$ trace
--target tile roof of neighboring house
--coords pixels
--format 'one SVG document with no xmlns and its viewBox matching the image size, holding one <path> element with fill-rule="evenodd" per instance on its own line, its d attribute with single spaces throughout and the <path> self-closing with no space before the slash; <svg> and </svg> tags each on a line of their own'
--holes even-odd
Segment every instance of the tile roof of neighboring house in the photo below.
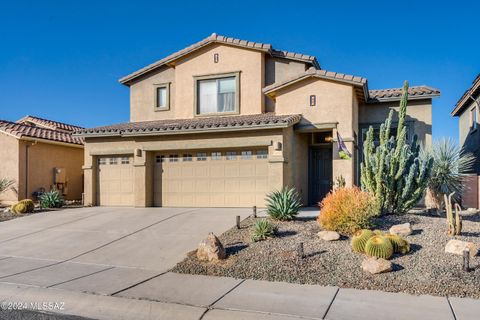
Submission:
<svg viewBox="0 0 480 320">
<path fill-rule="evenodd" d="M 67 132 L 54 130 L 40 127 L 17 123 L 12 122 L 3 120 L 0 120 L 0 132 L 2 132 L 15 137 L 19 139 L 27 137 L 28 138 L 47 140 L 64 143 L 79 145 L 83 145 L 84 143 L 83 139 L 79 137 L 72 136 L 72 134 Z"/>
<path fill-rule="evenodd" d="M 100 127 L 86 129 L 76 132 L 75 135 L 83 136 L 126 135 L 158 134 L 186 132 L 195 132 L 211 130 L 235 130 L 285 127 L 293 125 L 300 121 L 301 115 L 296 114 L 292 115 L 276 115 L 272 113 L 263 113 L 265 114 L 226 116 L 222 116 L 188 119 L 157 120 L 153 121 L 132 122 Z"/>
<path fill-rule="evenodd" d="M 474 96 L 478 101 L 478 97 L 475 97 L 480 90 L 480 74 L 478 74 L 474 81 L 473 80 L 472 84 L 465 92 L 457 102 L 454 108 L 451 113 L 452 116 L 456 116 L 460 115 L 460 113 L 466 106 L 468 101 L 474 102 L 473 101 L 471 97 Z"/>
<path fill-rule="evenodd" d="M 73 132 L 84 128 L 81 127 L 56 121 L 45 119 L 34 116 L 32 116 L 28 115 L 15 122 L 21 124 L 29 124 L 29 123 L 42 127 L 53 130 L 62 130 L 70 132 Z"/>
<path fill-rule="evenodd" d="M 366 78 L 329 71 L 323 70 L 318 70 L 312 67 L 306 71 L 280 82 L 274 83 L 264 88 L 263 91 L 266 95 L 274 92 L 280 89 L 288 86 L 310 77 L 314 77 L 324 79 L 350 84 L 355 86 L 359 86 L 366 89 L 367 87 L 367 80 Z"/>
<path fill-rule="evenodd" d="M 369 90 L 369 98 L 368 102 L 370 103 L 388 101 L 393 101 L 400 100 L 402 95 L 403 89 L 401 88 L 388 88 L 390 89 Z M 409 100 L 427 98 L 433 97 L 440 96 L 440 90 L 438 89 L 423 85 L 424 86 L 415 86 L 409 87 L 408 92 L 409 96 Z"/>
<path fill-rule="evenodd" d="M 320 66 L 317 60 L 314 56 L 278 50 L 273 49 L 270 44 L 261 43 L 243 40 L 233 38 L 219 35 L 213 33 L 212 35 L 198 42 L 172 54 L 147 66 L 132 73 L 120 79 L 119 82 L 126 85 L 131 81 L 144 74 L 176 60 L 201 48 L 212 43 L 221 43 L 265 52 L 275 57 L 283 58 L 292 60 L 305 62 L 310 64 L 320 70 Z"/>
</svg>

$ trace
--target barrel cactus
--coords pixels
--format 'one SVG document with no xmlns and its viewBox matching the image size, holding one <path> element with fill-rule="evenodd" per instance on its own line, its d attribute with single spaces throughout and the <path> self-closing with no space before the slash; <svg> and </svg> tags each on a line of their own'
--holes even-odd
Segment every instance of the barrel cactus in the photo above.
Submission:
<svg viewBox="0 0 480 320">
<path fill-rule="evenodd" d="M 385 237 L 389 239 L 393 247 L 395 253 L 405 254 L 409 252 L 410 250 L 410 244 L 406 240 L 401 237 L 397 235 L 391 234 L 385 234 Z"/>
<path fill-rule="evenodd" d="M 376 229 L 378 230 L 373 230 L 374 235 L 378 235 L 381 236 L 385 234 L 380 230 Z"/>
<path fill-rule="evenodd" d="M 20 203 L 23 203 L 26 207 L 26 212 L 29 213 L 33 213 L 35 207 L 33 201 L 30 199 L 25 199 L 20 201 Z"/>
<path fill-rule="evenodd" d="M 354 252 L 363 253 L 365 252 L 365 246 L 367 242 L 374 234 L 371 230 L 366 229 L 362 229 L 355 233 L 355 234 L 352 239 L 351 244 L 352 248 Z"/>
<path fill-rule="evenodd" d="M 390 259 L 393 254 L 394 250 L 390 240 L 383 236 L 374 236 L 369 239 L 365 245 L 365 252 L 368 256 L 386 259 Z"/>
<path fill-rule="evenodd" d="M 19 202 L 11 206 L 11 212 L 15 214 L 22 214 L 27 212 L 27 208 L 26 204 L 22 202 Z"/>
</svg>

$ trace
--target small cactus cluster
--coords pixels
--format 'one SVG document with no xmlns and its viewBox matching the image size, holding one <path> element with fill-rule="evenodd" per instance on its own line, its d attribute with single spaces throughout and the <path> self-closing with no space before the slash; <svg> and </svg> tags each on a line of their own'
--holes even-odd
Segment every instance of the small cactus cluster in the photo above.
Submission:
<svg viewBox="0 0 480 320">
<path fill-rule="evenodd" d="M 28 199 L 24 199 L 11 206 L 10 210 L 11 210 L 12 213 L 18 214 L 29 213 L 33 213 L 34 211 L 34 204 L 32 200 Z"/>
<path fill-rule="evenodd" d="M 456 202 L 454 206 L 455 210 L 455 214 L 454 216 L 452 205 L 452 197 L 454 194 L 454 192 L 449 195 L 444 195 L 445 206 L 448 226 L 448 230 L 447 234 L 451 236 L 460 235 L 462 230 L 462 219 L 460 215 L 459 216 L 459 211 L 461 211 L 461 206 L 457 203 Z"/>
<path fill-rule="evenodd" d="M 357 232 L 353 237 L 351 243 L 353 252 L 364 253 L 369 256 L 387 259 L 390 259 L 394 253 L 405 254 L 410 251 L 410 244 L 404 239 L 397 235 L 385 234 L 379 230 L 372 231 L 367 229 L 364 229 Z"/>
</svg>

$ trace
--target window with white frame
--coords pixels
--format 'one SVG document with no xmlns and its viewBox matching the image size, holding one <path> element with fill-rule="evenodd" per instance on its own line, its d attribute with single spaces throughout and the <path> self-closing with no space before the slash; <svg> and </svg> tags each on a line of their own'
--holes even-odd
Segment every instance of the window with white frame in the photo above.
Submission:
<svg viewBox="0 0 480 320">
<path fill-rule="evenodd" d="M 183 157 L 183 162 L 191 162 L 192 160 L 192 155 L 190 154 L 184 154 Z"/>
<path fill-rule="evenodd" d="M 155 90 L 155 109 L 158 110 L 169 110 L 169 84 L 160 84 L 154 86 Z"/>
<path fill-rule="evenodd" d="M 241 159 L 244 160 L 248 160 L 252 159 L 252 151 L 241 151 Z"/>
<path fill-rule="evenodd" d="M 211 155 L 211 160 L 221 160 L 222 158 L 222 153 L 220 152 L 212 152 Z"/>
<path fill-rule="evenodd" d="M 228 76 L 228 77 L 201 79 L 196 80 L 197 89 L 196 87 L 197 111 L 196 111 L 198 115 L 206 114 L 225 113 L 232 113 L 238 111 L 237 98 L 238 90 L 237 85 L 238 81 L 237 76 Z"/>
<path fill-rule="evenodd" d="M 207 159 L 207 153 L 203 152 L 199 152 L 198 154 L 197 152 L 197 161 L 206 161 Z"/>
<path fill-rule="evenodd" d="M 165 156 L 163 155 L 157 155 L 156 158 L 156 163 L 160 163 L 165 162 Z"/>
<path fill-rule="evenodd" d="M 130 161 L 129 157 L 122 157 L 121 160 L 121 164 L 129 164 L 130 162 Z"/>
<path fill-rule="evenodd" d="M 226 152 L 226 160 L 236 160 L 236 152 L 232 151 L 228 151 L 230 152 Z"/>
<path fill-rule="evenodd" d="M 268 150 L 257 150 L 256 155 L 257 159 L 267 159 L 268 155 Z"/>
<path fill-rule="evenodd" d="M 169 158 L 169 162 L 178 162 L 178 155 L 176 154 L 172 155 L 170 155 Z"/>
<path fill-rule="evenodd" d="M 98 164 L 101 165 L 106 165 L 107 163 L 106 158 L 102 157 L 98 159 Z"/>
<path fill-rule="evenodd" d="M 116 165 L 117 163 L 117 158 L 113 157 L 109 159 L 109 164 L 112 165 Z"/>
</svg>

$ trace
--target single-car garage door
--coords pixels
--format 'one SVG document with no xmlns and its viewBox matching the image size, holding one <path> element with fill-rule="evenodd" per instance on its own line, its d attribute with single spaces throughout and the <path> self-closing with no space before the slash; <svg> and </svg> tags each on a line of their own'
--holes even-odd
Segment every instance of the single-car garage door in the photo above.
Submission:
<svg viewBox="0 0 480 320">
<path fill-rule="evenodd" d="M 191 207 L 245 207 L 256 205 L 263 208 L 265 196 L 268 191 L 268 171 L 267 148 L 263 149 L 248 149 L 185 151 L 175 151 L 155 154 L 154 185 L 154 206 Z"/>
<path fill-rule="evenodd" d="M 133 160 L 131 156 L 103 156 L 98 158 L 97 192 L 97 204 L 103 206 L 134 206 L 133 178 Z"/>
</svg>

